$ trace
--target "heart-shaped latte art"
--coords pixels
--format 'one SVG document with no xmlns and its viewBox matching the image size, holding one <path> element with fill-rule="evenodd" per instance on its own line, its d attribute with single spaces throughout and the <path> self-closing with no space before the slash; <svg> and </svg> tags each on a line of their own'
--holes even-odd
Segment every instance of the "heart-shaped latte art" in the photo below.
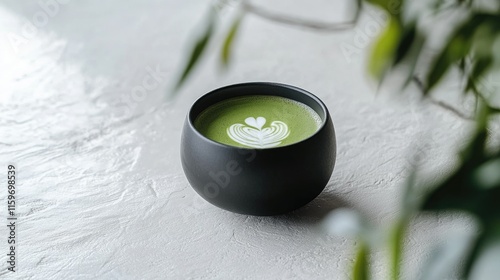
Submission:
<svg viewBox="0 0 500 280">
<path fill-rule="evenodd" d="M 266 119 L 263 117 L 259 117 L 255 118 L 251 117 L 249 117 L 245 119 L 245 123 L 250 126 L 254 127 L 260 130 L 264 125 L 266 123 Z"/>
<path fill-rule="evenodd" d="M 232 125 L 227 129 L 227 133 L 230 138 L 236 142 L 249 147 L 258 148 L 266 148 L 275 147 L 281 144 L 281 141 L 288 137 L 290 133 L 288 127 L 284 122 L 278 121 L 273 121 L 269 127 L 263 128 L 266 122 L 264 117 L 249 117 L 245 119 L 246 125 L 238 123 Z"/>
</svg>

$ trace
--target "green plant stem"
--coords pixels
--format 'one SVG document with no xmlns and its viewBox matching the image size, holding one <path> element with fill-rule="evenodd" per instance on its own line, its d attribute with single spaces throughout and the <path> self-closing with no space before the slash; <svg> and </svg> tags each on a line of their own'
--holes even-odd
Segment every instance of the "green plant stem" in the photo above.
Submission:
<svg viewBox="0 0 500 280">
<path fill-rule="evenodd" d="M 390 279 L 394 280 L 398 280 L 401 272 L 400 266 L 402 255 L 404 237 L 408 223 L 407 218 L 401 218 L 395 225 L 392 229 L 389 242 L 390 266 Z"/>
<path fill-rule="evenodd" d="M 369 262 L 368 257 L 369 259 L 369 249 L 367 244 L 363 241 L 359 241 L 359 243 L 354 263 L 352 280 L 365 280 L 369 279 L 369 267 L 368 269 Z"/>
<path fill-rule="evenodd" d="M 317 31 L 323 31 L 328 32 L 349 30 L 353 28 L 356 24 L 358 20 L 360 14 L 361 6 L 361 1 L 356 0 L 356 8 L 354 16 L 352 20 L 344 22 L 334 23 L 324 22 L 305 19 L 293 17 L 283 14 L 276 13 L 256 6 L 247 1 L 242 1 L 242 7 L 245 12 L 250 13 L 267 20 L 288 25 L 293 26 L 310 29 Z"/>
</svg>

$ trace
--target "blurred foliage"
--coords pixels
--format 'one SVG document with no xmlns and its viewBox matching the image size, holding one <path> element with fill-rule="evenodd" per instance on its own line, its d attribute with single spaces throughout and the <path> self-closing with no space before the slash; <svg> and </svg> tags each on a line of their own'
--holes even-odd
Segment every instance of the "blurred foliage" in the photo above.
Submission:
<svg viewBox="0 0 500 280">
<path fill-rule="evenodd" d="M 186 64 L 182 73 L 176 85 L 176 89 L 180 88 L 184 83 L 191 71 L 193 71 L 195 66 L 203 55 L 214 32 L 214 28 L 216 21 L 216 12 L 212 9 L 210 9 L 207 21 L 207 26 L 205 30 L 197 40 L 191 50 L 189 59 Z"/>
<path fill-rule="evenodd" d="M 386 229 L 379 229 L 367 224 L 360 215 L 349 210 L 338 210 L 324 220 L 329 232 L 354 237 L 358 240 L 352 271 L 352 279 L 370 279 L 370 252 L 381 243 L 388 249 L 390 279 L 402 279 L 401 263 L 403 258 L 403 246 L 408 226 L 414 216 L 423 211 L 435 213 L 454 211 L 461 211 L 472 215 L 478 222 L 480 229 L 476 236 L 472 237 L 471 246 L 467 247 L 467 240 L 450 237 L 450 241 L 430 253 L 429 261 L 422 269 L 422 279 L 449 279 L 450 273 L 461 279 L 500 279 L 500 250 L 489 250 L 500 246 L 500 148 L 488 148 L 492 118 L 500 113 L 500 109 L 490 104 L 480 85 L 484 76 L 492 73 L 500 64 L 500 3 L 496 2 L 496 8 L 487 10 L 479 8 L 473 0 L 435 0 L 430 8 L 436 16 L 451 10 L 459 10 L 466 13 L 466 19 L 451 26 L 452 30 L 443 46 L 433 60 L 425 66 L 423 79 L 415 77 L 415 69 L 432 34 L 420 28 L 420 18 L 407 16 L 403 11 L 407 3 L 402 0 L 359 0 L 355 2 L 355 15 L 352 21 L 336 24 L 311 21 L 271 13 L 242 0 L 232 2 L 240 4 L 238 14 L 227 30 L 221 48 L 220 63 L 225 66 L 229 65 L 232 50 L 244 16 L 253 15 L 272 21 L 322 31 L 344 30 L 355 25 L 362 9 L 367 5 L 384 10 L 388 16 L 385 28 L 374 41 L 368 64 L 368 70 L 379 81 L 392 72 L 401 71 L 407 76 L 405 85 L 417 80 L 424 97 L 429 97 L 442 79 L 453 69 L 457 69 L 466 84 L 458 94 L 473 95 L 477 102 L 474 118 L 476 128 L 467 146 L 460 153 L 460 162 L 454 170 L 433 187 L 415 186 L 418 170 L 412 172 L 406 185 L 398 218 Z M 218 11 L 212 9 L 204 31 L 195 42 L 177 85 L 181 87 L 213 39 L 214 29 L 218 20 L 215 15 Z M 431 189 L 422 195 L 416 190 Z M 379 242 L 378 234 L 384 236 L 383 242 Z M 461 260 L 465 260 L 457 272 Z"/>
<path fill-rule="evenodd" d="M 224 41 L 221 54 L 221 60 L 224 66 L 228 66 L 230 60 L 232 48 L 234 40 L 235 37 L 239 29 L 240 24 L 242 19 L 242 16 L 238 16 L 234 22 L 233 22 L 229 31 Z"/>
</svg>

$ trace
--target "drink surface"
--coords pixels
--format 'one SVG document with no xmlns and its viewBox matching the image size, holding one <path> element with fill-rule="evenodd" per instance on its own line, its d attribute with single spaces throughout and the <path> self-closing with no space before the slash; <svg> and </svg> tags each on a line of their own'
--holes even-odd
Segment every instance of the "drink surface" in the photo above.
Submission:
<svg viewBox="0 0 500 280">
<path fill-rule="evenodd" d="M 259 149 L 283 146 L 295 143 L 310 137 L 320 128 L 322 121 L 319 115 L 311 108 L 303 103 L 282 97 L 262 95 L 253 95 L 232 98 L 222 101 L 211 106 L 199 114 L 194 123 L 195 128 L 204 136 L 217 142 L 233 146 Z"/>
</svg>

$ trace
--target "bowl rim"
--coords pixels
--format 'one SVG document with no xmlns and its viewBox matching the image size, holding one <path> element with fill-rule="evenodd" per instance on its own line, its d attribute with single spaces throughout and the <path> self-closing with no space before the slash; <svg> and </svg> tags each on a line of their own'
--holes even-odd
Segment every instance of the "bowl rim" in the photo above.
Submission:
<svg viewBox="0 0 500 280">
<path fill-rule="evenodd" d="M 202 139 L 218 146 L 226 148 L 244 150 L 275 150 L 289 147 L 300 144 L 309 140 L 317 135 L 321 131 L 324 129 L 331 117 L 327 108 L 323 101 L 315 95 L 308 91 L 292 85 L 274 82 L 246 82 L 244 83 L 237 83 L 228 85 L 214 89 L 198 98 L 193 102 L 187 114 L 187 122 L 191 130 Z M 233 88 L 244 87 L 248 86 L 268 86 L 285 88 L 297 92 L 306 96 L 318 104 L 324 115 L 321 124 L 315 133 L 299 141 L 289 144 L 281 146 L 268 148 L 255 148 L 234 146 L 218 142 L 207 137 L 197 130 L 194 124 L 194 120 L 199 114 L 194 115 L 193 109 L 200 103 L 211 96 L 217 94 L 221 91 Z M 293 98 L 277 95 L 273 95 L 287 98 L 299 102 L 304 103 Z M 201 113 L 211 105 L 210 105 L 199 112 Z M 246 96 L 244 95 L 236 95 L 235 97 Z M 271 94 L 267 94 L 265 95 L 274 96 Z"/>
</svg>

